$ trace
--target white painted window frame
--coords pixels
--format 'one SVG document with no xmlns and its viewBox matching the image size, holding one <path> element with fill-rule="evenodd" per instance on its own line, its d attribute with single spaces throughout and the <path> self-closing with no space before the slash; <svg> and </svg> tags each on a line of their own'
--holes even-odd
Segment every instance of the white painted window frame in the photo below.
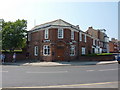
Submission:
<svg viewBox="0 0 120 90">
<path fill-rule="evenodd" d="M 43 54 L 44 56 L 50 56 L 50 46 L 49 45 L 45 45 L 43 46 Z M 45 49 L 47 49 L 47 53 L 45 54 Z M 49 47 L 49 48 L 48 47 Z M 48 50 L 49 49 L 49 50 Z"/>
<path fill-rule="evenodd" d="M 70 48 L 70 56 L 75 56 L 75 46 L 73 45 L 71 45 Z M 72 49 L 74 53 L 71 53 L 72 51 Z"/>
<path fill-rule="evenodd" d="M 87 38 L 85 37 L 87 37 L 85 33 L 84 36 L 84 42 L 87 42 Z"/>
<path fill-rule="evenodd" d="M 95 45 L 95 39 L 93 39 L 93 45 Z"/>
<path fill-rule="evenodd" d="M 48 39 L 49 35 L 49 33 L 48 29 L 45 29 L 45 31 L 44 38 L 47 39 Z"/>
<path fill-rule="evenodd" d="M 71 31 L 71 39 L 74 40 L 74 31 Z"/>
<path fill-rule="evenodd" d="M 86 53 L 86 47 L 82 47 L 82 55 L 85 55 Z"/>
<path fill-rule="evenodd" d="M 79 38 L 81 42 L 82 40 L 82 32 L 79 32 Z"/>
<path fill-rule="evenodd" d="M 34 56 L 38 56 L 38 46 L 35 46 L 34 49 Z"/>
<path fill-rule="evenodd" d="M 64 30 L 62 29 L 58 29 L 58 37 L 59 39 L 63 39 L 64 37 Z"/>
</svg>

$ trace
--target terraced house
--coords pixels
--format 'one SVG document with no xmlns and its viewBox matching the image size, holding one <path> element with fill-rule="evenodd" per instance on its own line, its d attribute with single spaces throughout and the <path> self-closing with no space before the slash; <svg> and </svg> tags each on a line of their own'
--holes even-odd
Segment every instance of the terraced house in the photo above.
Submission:
<svg viewBox="0 0 120 90">
<path fill-rule="evenodd" d="M 105 53 L 109 53 L 109 38 L 105 32 L 107 31 L 104 29 L 93 29 L 93 27 L 89 27 L 87 31 L 86 32 L 86 33 L 91 35 L 92 36 L 99 39 L 99 45 L 101 49 L 101 52 Z"/>
<path fill-rule="evenodd" d="M 80 29 L 78 25 L 76 26 L 73 25 L 67 22 L 60 19 L 53 21 L 36 26 L 29 31 L 28 34 L 28 47 L 29 57 L 30 59 L 34 59 L 44 61 L 62 61 L 78 59 L 81 55 L 89 54 L 94 53 L 101 53 L 101 48 L 99 46 L 99 39 L 95 38 L 90 35 L 86 33 L 81 30 Z"/>
</svg>

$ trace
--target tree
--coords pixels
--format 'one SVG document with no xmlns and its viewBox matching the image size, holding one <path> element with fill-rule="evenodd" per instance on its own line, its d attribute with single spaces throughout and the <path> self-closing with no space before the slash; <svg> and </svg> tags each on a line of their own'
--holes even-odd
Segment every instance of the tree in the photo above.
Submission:
<svg viewBox="0 0 120 90">
<path fill-rule="evenodd" d="M 20 19 L 16 20 L 15 22 L 10 22 L 12 21 L 7 22 L 3 21 L 2 24 L 2 49 L 5 50 L 10 50 L 10 52 L 15 50 L 16 49 L 21 48 L 21 50 L 24 46 L 25 48 L 26 42 L 27 29 L 26 31 L 27 27 L 27 21 L 23 19 L 24 20 L 18 20 Z"/>
</svg>

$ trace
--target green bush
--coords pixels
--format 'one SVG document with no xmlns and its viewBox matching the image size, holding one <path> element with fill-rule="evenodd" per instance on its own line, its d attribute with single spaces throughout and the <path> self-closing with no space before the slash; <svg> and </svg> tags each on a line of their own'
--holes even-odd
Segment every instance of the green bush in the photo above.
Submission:
<svg viewBox="0 0 120 90">
<path fill-rule="evenodd" d="M 108 55 L 112 55 L 112 53 L 105 53 L 97 54 L 93 53 L 95 54 L 91 54 L 81 55 L 82 56 L 97 56 Z"/>
<path fill-rule="evenodd" d="M 97 56 L 97 54 L 87 54 L 85 55 L 81 55 L 84 56 Z"/>
<path fill-rule="evenodd" d="M 112 53 L 102 53 L 100 54 L 96 54 L 99 55 L 112 55 Z"/>
<path fill-rule="evenodd" d="M 22 52 L 22 50 L 15 50 L 12 52 Z M 5 51 L 10 52 L 10 50 L 5 50 L 7 51 L 4 50 L 0 50 L 3 52 L 7 52 Z"/>
</svg>

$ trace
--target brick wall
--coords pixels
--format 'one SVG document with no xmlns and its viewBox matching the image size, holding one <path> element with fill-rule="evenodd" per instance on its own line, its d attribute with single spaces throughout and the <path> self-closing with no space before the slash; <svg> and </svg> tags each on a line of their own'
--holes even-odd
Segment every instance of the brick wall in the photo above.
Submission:
<svg viewBox="0 0 120 90">
<path fill-rule="evenodd" d="M 79 40 L 79 31 L 75 30 L 74 31 L 74 40 L 71 40 L 71 29 L 67 28 L 64 28 L 64 37 L 63 39 L 59 39 L 58 36 L 58 28 L 49 28 L 48 31 L 49 31 L 49 35 L 48 39 L 44 39 L 45 29 L 38 30 L 37 32 L 32 32 L 31 35 L 32 38 L 28 45 L 28 52 L 30 53 L 30 57 L 28 58 L 33 59 L 44 61 L 51 61 L 62 60 L 60 61 L 64 60 L 62 59 L 63 57 L 65 61 L 66 60 L 78 59 L 79 55 L 83 54 L 82 53 L 82 52 L 81 48 L 84 47 L 86 48 L 86 54 L 88 54 L 92 53 L 92 48 L 93 42 L 92 38 L 87 35 L 86 34 L 86 39 L 87 39 L 85 43 L 85 33 L 82 32 L 82 41 Z M 44 56 L 43 53 L 43 46 L 45 45 L 49 45 L 50 47 L 50 51 L 51 51 L 49 56 Z M 71 45 L 74 45 L 75 47 L 75 54 L 74 56 L 70 56 L 70 49 Z M 37 46 L 38 46 L 39 50 L 39 52 L 38 56 L 34 56 L 34 47 Z M 59 51 L 58 47 L 61 46 L 59 45 L 64 46 L 63 49 L 65 51 Z M 63 56 L 61 55 L 60 59 L 58 53 L 58 52 L 63 54 Z M 49 40 L 47 43 L 46 40 Z"/>
<path fill-rule="evenodd" d="M 118 54 L 119 51 L 118 44 L 114 42 L 110 41 L 109 44 L 109 51 L 112 53 L 116 53 L 117 52 Z"/>
<path fill-rule="evenodd" d="M 26 53 L 16 53 L 16 61 L 19 61 L 26 60 Z M 13 53 L 4 53 L 5 55 L 5 62 L 12 62 L 13 60 Z"/>
<path fill-rule="evenodd" d="M 79 61 L 110 61 L 111 59 L 111 61 L 115 59 L 114 55 L 102 55 L 100 56 L 81 56 L 79 57 Z"/>
<path fill-rule="evenodd" d="M 31 41 L 30 40 L 28 47 L 29 45 L 28 52 L 30 52 L 30 58 L 33 59 L 41 60 L 44 61 L 42 60 L 46 61 L 50 61 L 58 59 L 57 54 L 56 55 L 58 45 L 62 44 L 63 46 L 64 44 L 64 60 L 73 59 L 77 57 L 78 55 L 78 41 L 79 37 L 78 39 L 79 35 L 78 35 L 79 33 L 78 32 L 74 32 L 74 40 L 71 40 L 71 30 L 67 28 L 64 28 L 64 38 L 62 39 L 58 39 L 58 28 L 51 28 L 47 31 L 49 31 L 49 38 L 46 40 L 50 40 L 50 42 L 43 42 L 47 39 L 44 38 L 45 29 L 40 30 L 36 32 L 33 32 L 31 35 L 32 38 Z M 45 45 L 50 45 L 51 51 L 51 52 L 50 56 L 44 56 L 43 53 L 43 46 Z M 71 58 L 69 55 L 70 51 L 70 47 L 69 43 L 72 42 L 71 46 L 72 45 L 73 45 L 77 46 L 75 47 L 75 51 L 76 55 L 75 56 L 71 56 Z M 34 46 L 38 46 L 39 48 L 39 54 L 38 56 L 34 56 Z M 83 38 L 84 40 L 84 35 Z M 53 54 L 54 52 L 54 56 Z"/>
</svg>

